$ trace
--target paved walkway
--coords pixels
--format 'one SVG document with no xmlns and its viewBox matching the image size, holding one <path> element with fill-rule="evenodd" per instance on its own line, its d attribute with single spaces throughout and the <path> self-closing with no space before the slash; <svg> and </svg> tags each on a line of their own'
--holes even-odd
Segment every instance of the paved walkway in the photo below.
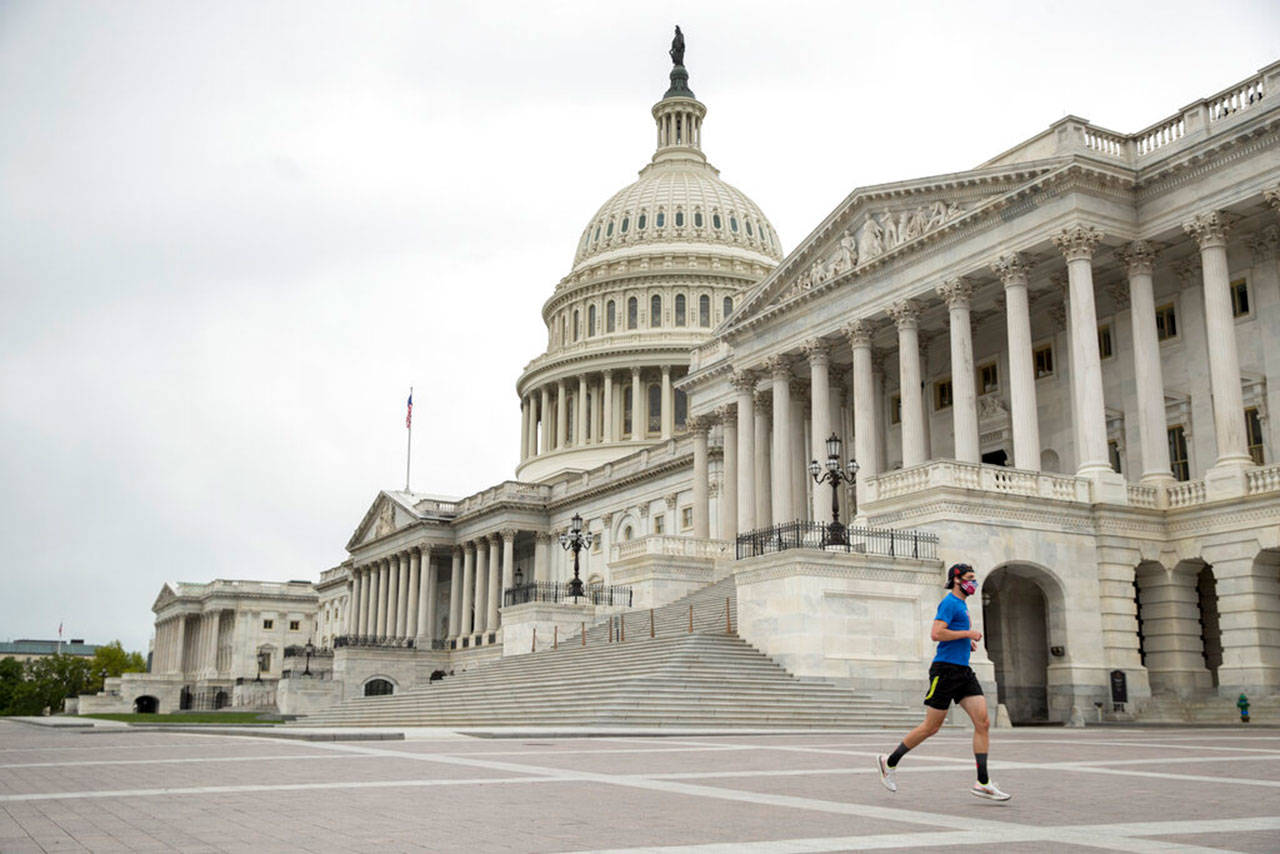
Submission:
<svg viewBox="0 0 1280 854">
<path fill-rule="evenodd" d="M 977 852 L 1170 851 L 1280 851 L 1280 729 L 1025 729 L 993 731 L 992 775 L 1015 799 L 1002 805 L 968 795 L 973 773 L 967 732 L 946 731 L 903 760 L 897 795 L 881 788 L 872 757 L 896 744 L 899 732 L 643 736 L 474 738 L 446 732 L 407 730 L 403 741 L 321 742 L 109 728 L 51 730 L 0 719 L 0 852 L 153 850 L 218 851 L 660 852 L 664 854 L 761 854 L 943 848 Z"/>
</svg>

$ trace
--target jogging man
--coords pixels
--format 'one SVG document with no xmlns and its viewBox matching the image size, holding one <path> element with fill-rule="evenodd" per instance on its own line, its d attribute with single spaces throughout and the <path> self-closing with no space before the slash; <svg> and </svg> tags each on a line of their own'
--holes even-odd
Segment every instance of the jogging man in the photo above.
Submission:
<svg viewBox="0 0 1280 854">
<path fill-rule="evenodd" d="M 1000 801 L 1008 800 L 1011 796 L 998 788 L 988 777 L 987 763 L 989 739 L 989 722 L 986 701 L 979 683 L 969 664 L 970 654 L 982 637 L 980 632 L 972 630 L 966 600 L 978 590 L 975 573 L 970 565 L 959 563 L 949 567 L 946 588 L 950 591 L 939 604 L 931 632 L 931 639 L 939 644 L 929 672 L 930 682 L 924 701 L 927 708 L 925 720 L 908 734 L 890 756 L 878 755 L 877 760 L 882 784 L 893 793 L 897 791 L 895 768 L 905 754 L 939 731 L 953 699 L 969 715 L 974 725 L 973 746 L 977 769 L 977 781 L 969 791 L 977 797 Z"/>
</svg>

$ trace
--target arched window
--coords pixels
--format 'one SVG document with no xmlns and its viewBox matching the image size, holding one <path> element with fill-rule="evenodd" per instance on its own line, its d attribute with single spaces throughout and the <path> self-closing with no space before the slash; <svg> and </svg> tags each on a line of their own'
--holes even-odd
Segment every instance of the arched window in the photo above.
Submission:
<svg viewBox="0 0 1280 854">
<path fill-rule="evenodd" d="M 606 333 L 611 333 L 615 331 L 616 327 L 616 309 L 614 300 L 609 300 L 606 305 L 605 329 Z"/>
<path fill-rule="evenodd" d="M 588 307 L 588 322 L 587 333 L 588 337 L 596 336 L 597 312 L 596 306 L 593 304 Z"/>
<path fill-rule="evenodd" d="M 695 227 L 701 228 L 703 225 L 703 216 L 701 211 L 696 211 L 694 215 L 694 223 Z"/>
<path fill-rule="evenodd" d="M 660 294 L 651 296 L 650 315 L 650 324 L 651 328 L 656 328 L 661 326 L 662 316 L 662 302 Z"/>
<path fill-rule="evenodd" d="M 629 223 L 629 217 L 624 217 L 621 223 L 620 232 L 624 234 L 628 231 Z"/>
<path fill-rule="evenodd" d="M 629 437 L 633 429 L 633 396 L 631 387 L 627 386 L 624 390 L 623 395 L 623 433 Z"/>
<path fill-rule="evenodd" d="M 676 429 L 682 430 L 686 427 L 687 419 L 687 397 L 684 391 L 676 389 L 674 393 L 674 421 Z"/>
<path fill-rule="evenodd" d="M 702 327 L 710 327 L 710 300 L 709 295 L 704 294 L 699 297 L 699 325 Z"/>
<path fill-rule="evenodd" d="M 665 214 L 663 211 L 659 211 L 656 216 L 656 227 L 660 228 L 664 227 L 665 221 Z"/>
<path fill-rule="evenodd" d="M 623 535 L 623 539 L 627 541 L 633 539 L 634 533 L 633 528 L 630 524 L 624 527 Z"/>
<path fill-rule="evenodd" d="M 636 297 L 629 297 L 627 305 L 627 328 L 630 330 L 636 329 L 638 325 L 638 301 Z"/>
<path fill-rule="evenodd" d="M 748 236 L 753 236 L 753 229 L 752 224 L 750 220 L 744 220 L 745 228 L 746 232 Z"/>
<path fill-rule="evenodd" d="M 394 692 L 394 686 L 390 681 L 380 678 L 374 678 L 365 683 L 364 688 L 364 696 L 375 696 L 392 695 Z"/>
<path fill-rule="evenodd" d="M 599 241 L 601 228 L 598 224 L 593 238 L 593 242 Z"/>
<path fill-rule="evenodd" d="M 736 233 L 738 230 L 738 223 L 735 216 L 730 216 L 730 230 Z"/>
<path fill-rule="evenodd" d="M 662 405 L 662 390 L 659 384 L 651 384 L 648 388 L 648 407 L 647 432 L 652 433 L 657 433 L 661 431 Z"/>
<path fill-rule="evenodd" d="M 574 309 L 573 313 L 572 332 L 574 341 L 578 340 L 580 336 L 580 323 L 579 310 Z"/>
<path fill-rule="evenodd" d="M 713 227 L 717 230 L 721 229 L 722 225 L 721 217 L 718 213 L 714 213 L 712 219 Z"/>
<path fill-rule="evenodd" d="M 567 342 L 567 318 L 565 315 L 561 315 L 560 334 L 560 343 L 563 347 Z"/>
<path fill-rule="evenodd" d="M 728 318 L 731 314 L 733 310 L 733 303 L 731 297 L 726 296 L 723 300 L 723 317 Z"/>
<path fill-rule="evenodd" d="M 606 237 L 611 237 L 613 233 L 614 225 L 612 220 L 610 220 L 606 228 Z"/>
<path fill-rule="evenodd" d="M 642 212 L 638 218 L 637 225 L 637 229 L 641 231 L 645 230 L 646 226 L 646 215 Z"/>
<path fill-rule="evenodd" d="M 682 327 L 686 325 L 686 297 L 682 294 L 675 296 L 675 326 Z"/>
<path fill-rule="evenodd" d="M 675 221 L 674 223 L 676 227 L 682 227 L 684 223 L 684 216 L 683 211 L 677 211 L 675 214 Z"/>
</svg>

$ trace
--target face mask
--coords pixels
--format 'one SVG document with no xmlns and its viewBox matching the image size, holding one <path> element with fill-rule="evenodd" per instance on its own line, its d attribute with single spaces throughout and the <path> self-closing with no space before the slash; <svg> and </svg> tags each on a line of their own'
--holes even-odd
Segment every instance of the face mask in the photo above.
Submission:
<svg viewBox="0 0 1280 854">
<path fill-rule="evenodd" d="M 957 581 L 960 588 L 965 594 L 967 596 L 973 595 L 977 589 L 977 581 L 972 579 L 968 580 L 961 579 Z"/>
</svg>

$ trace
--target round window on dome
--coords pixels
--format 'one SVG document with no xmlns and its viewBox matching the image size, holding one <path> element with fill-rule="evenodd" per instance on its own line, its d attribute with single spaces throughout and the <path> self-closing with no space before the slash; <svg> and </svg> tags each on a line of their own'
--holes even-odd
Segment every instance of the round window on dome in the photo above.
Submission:
<svg viewBox="0 0 1280 854">
<path fill-rule="evenodd" d="M 731 231 L 736 233 L 738 230 L 738 223 L 735 217 L 731 216 L 729 221 Z"/>
<path fill-rule="evenodd" d="M 621 233 L 627 233 L 629 226 L 629 218 L 625 216 L 621 223 L 620 230 Z"/>
<path fill-rule="evenodd" d="M 713 227 L 717 230 L 721 229 L 722 225 L 721 219 L 719 213 L 713 214 L 712 223 L 713 223 Z"/>
<path fill-rule="evenodd" d="M 637 225 L 637 230 L 643 231 L 646 227 L 646 215 L 642 213 L 638 218 Z"/>
<path fill-rule="evenodd" d="M 612 236 L 613 230 L 613 221 L 611 220 L 608 224 L 606 230 L 606 237 Z"/>
<path fill-rule="evenodd" d="M 664 227 L 665 221 L 665 216 L 664 212 L 659 211 L 656 216 L 656 222 L 655 220 L 656 227 L 660 228 Z"/>
<path fill-rule="evenodd" d="M 676 227 L 682 227 L 684 224 L 684 216 L 682 211 L 676 211 L 674 223 Z"/>
<path fill-rule="evenodd" d="M 695 212 L 694 217 L 694 223 L 695 227 L 701 228 L 703 225 L 703 216 L 701 212 Z"/>
</svg>

